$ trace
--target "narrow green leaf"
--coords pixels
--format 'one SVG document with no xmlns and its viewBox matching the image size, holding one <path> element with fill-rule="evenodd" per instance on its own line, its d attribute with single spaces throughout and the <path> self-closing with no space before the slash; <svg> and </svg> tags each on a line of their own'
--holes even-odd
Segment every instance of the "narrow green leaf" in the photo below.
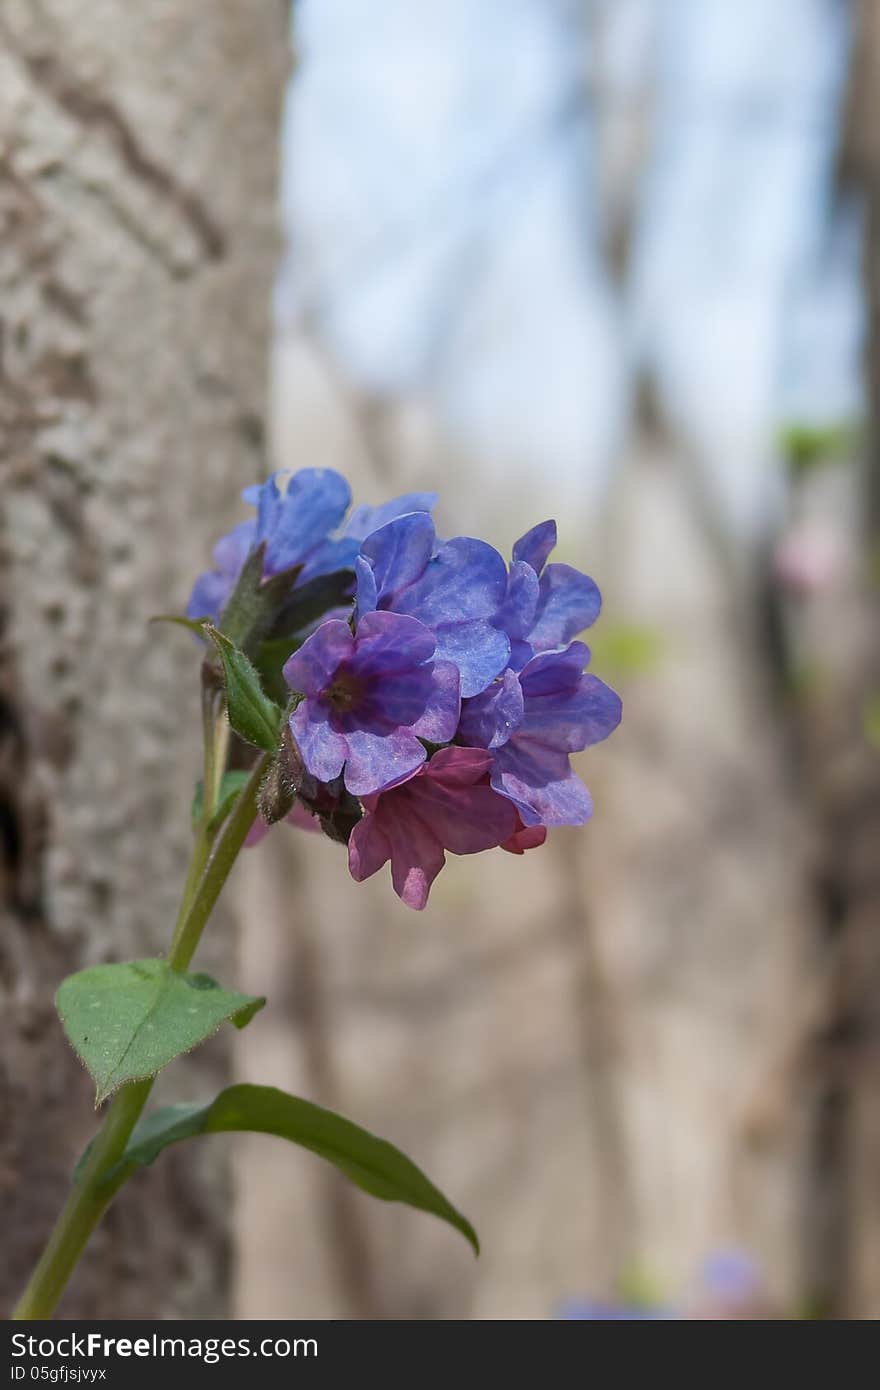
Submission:
<svg viewBox="0 0 880 1390">
<path fill-rule="evenodd" d="M 263 618 L 262 577 L 266 546 L 264 541 L 250 551 L 240 571 L 234 588 L 221 614 L 219 626 L 227 637 L 237 646 L 244 645 L 250 633 L 256 625 L 260 625 Z"/>
<path fill-rule="evenodd" d="M 56 1006 L 69 1041 L 95 1081 L 97 1106 L 125 1082 L 152 1076 L 175 1057 L 189 1051 L 209 1037 L 227 1020 L 242 1028 L 265 1003 L 264 999 L 224 990 L 210 977 L 203 974 L 183 974 L 175 971 L 162 959 L 150 959 L 94 966 L 70 976 L 61 985 L 56 996 Z"/>
<path fill-rule="evenodd" d="M 214 645 L 222 663 L 228 713 L 231 726 L 245 740 L 267 751 L 274 751 L 279 741 L 282 712 L 277 705 L 264 694 L 258 675 L 249 658 L 213 625 L 205 624 L 202 630 Z"/>
<path fill-rule="evenodd" d="M 121 1161 L 105 1177 L 116 1189 L 137 1167 L 151 1164 L 165 1147 L 198 1135 L 222 1132 L 262 1132 L 284 1138 L 313 1152 L 333 1164 L 361 1189 L 382 1200 L 400 1202 L 443 1219 L 463 1234 L 479 1255 L 479 1242 L 473 1227 L 416 1165 L 398 1149 L 336 1113 L 272 1087 L 242 1084 L 224 1089 L 209 1106 L 177 1105 L 159 1110 L 139 1121 Z"/>
<path fill-rule="evenodd" d="M 220 786 L 216 809 L 208 828 L 213 829 L 222 823 L 241 789 L 249 780 L 250 772 L 245 770 L 231 770 L 224 773 Z M 204 796 L 204 784 L 200 779 L 196 784 L 191 811 L 192 822 L 194 827 L 199 824 L 203 812 Z"/>
</svg>

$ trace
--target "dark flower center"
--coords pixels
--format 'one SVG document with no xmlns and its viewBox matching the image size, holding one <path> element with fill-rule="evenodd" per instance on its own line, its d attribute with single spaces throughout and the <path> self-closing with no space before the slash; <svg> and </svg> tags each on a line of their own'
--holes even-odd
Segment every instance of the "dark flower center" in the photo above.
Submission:
<svg viewBox="0 0 880 1390">
<path fill-rule="evenodd" d="M 325 697 L 335 710 L 340 713 L 345 713 L 353 709 L 360 699 L 363 693 L 363 684 L 353 672 L 340 669 L 336 674 L 332 684 L 325 693 Z"/>
</svg>

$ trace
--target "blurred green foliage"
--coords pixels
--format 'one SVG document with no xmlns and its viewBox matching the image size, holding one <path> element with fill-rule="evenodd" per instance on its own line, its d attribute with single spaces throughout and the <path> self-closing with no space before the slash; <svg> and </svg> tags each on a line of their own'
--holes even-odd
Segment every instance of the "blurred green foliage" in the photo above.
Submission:
<svg viewBox="0 0 880 1390">
<path fill-rule="evenodd" d="M 777 436 L 779 447 L 783 455 L 792 478 L 796 479 L 817 468 L 839 463 L 848 457 L 856 447 L 860 434 L 858 426 L 850 422 L 842 422 L 821 426 L 793 422 L 782 427 Z"/>
<path fill-rule="evenodd" d="M 862 725 L 864 736 L 870 747 L 876 751 L 880 752 L 880 694 L 873 694 L 868 700 L 862 710 Z"/>
<path fill-rule="evenodd" d="M 611 681 L 619 681 L 654 672 L 665 655 L 665 644 L 662 635 L 655 629 L 645 625 L 619 623 L 605 625 L 591 637 L 592 666 Z"/>
</svg>

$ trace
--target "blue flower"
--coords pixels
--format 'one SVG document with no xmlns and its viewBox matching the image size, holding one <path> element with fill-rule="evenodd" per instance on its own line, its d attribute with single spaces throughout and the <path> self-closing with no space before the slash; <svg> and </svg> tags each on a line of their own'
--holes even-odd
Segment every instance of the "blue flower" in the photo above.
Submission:
<svg viewBox="0 0 880 1390">
<path fill-rule="evenodd" d="M 243 491 L 243 499 L 256 509 L 256 516 L 240 524 L 218 542 L 213 553 L 215 568 L 198 576 L 187 607 L 187 617 L 218 619 L 231 595 L 247 557 L 256 546 L 264 542 L 263 579 L 288 571 L 295 571 L 291 586 L 344 569 L 352 569 L 361 543 L 370 531 L 403 513 L 433 506 L 435 494 L 410 494 L 375 508 L 357 507 L 344 527 L 343 520 L 351 502 L 351 489 L 343 476 L 330 469 L 303 469 L 290 476 L 286 489 L 278 485 L 278 474 Z"/>
<path fill-rule="evenodd" d="M 408 513 L 430 513 L 437 501 L 437 494 L 432 492 L 406 494 L 376 507 L 363 505 L 354 509 L 345 525 L 343 532 L 345 537 L 363 541 L 370 535 L 393 520 Z"/>
<path fill-rule="evenodd" d="M 546 563 L 557 541 L 556 521 L 548 520 L 534 527 L 514 544 L 505 597 L 496 617 L 497 624 L 511 640 L 511 666 L 520 670 L 534 654 L 564 646 L 597 619 L 601 606 L 601 597 L 597 586 L 590 577 L 564 563 Z"/>
<path fill-rule="evenodd" d="M 582 672 L 590 654 L 584 643 L 574 642 L 564 649 L 541 653 L 530 660 L 519 673 L 510 669 L 477 697 L 464 701 L 457 739 L 466 745 L 492 749 L 494 758 L 490 779 L 492 787 L 515 803 L 525 826 L 582 825 L 593 812 L 589 792 L 570 765 L 570 754 L 605 739 L 621 721 L 621 699 L 597 677 Z"/>
<path fill-rule="evenodd" d="M 459 672 L 452 663 L 435 659 L 435 641 L 431 632 L 414 617 L 388 612 L 373 612 L 362 616 L 353 635 L 349 624 L 336 618 L 324 622 L 286 663 L 282 671 L 289 688 L 305 697 L 290 716 L 290 728 L 308 771 L 321 783 L 331 782 L 342 773 L 347 790 L 357 797 L 372 795 L 410 776 L 428 757 L 421 739 L 442 745 L 453 738 L 460 713 Z"/>
<path fill-rule="evenodd" d="M 452 661 L 460 671 L 462 696 L 479 695 L 506 666 L 510 656 L 510 639 L 494 621 L 507 591 L 507 568 L 500 554 L 482 540 L 460 537 L 438 544 L 434 524 L 426 513 L 414 512 L 391 521 L 364 540 L 357 562 L 357 611 L 360 616 L 377 610 L 406 614 L 418 619 L 435 634 L 437 659 Z"/>
</svg>

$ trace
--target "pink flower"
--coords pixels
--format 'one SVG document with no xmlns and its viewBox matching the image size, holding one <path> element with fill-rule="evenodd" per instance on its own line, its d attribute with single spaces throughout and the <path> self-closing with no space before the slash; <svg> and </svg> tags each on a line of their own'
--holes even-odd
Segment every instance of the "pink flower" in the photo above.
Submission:
<svg viewBox="0 0 880 1390">
<path fill-rule="evenodd" d="M 349 844 L 349 869 L 358 883 L 375 873 L 390 859 L 394 891 L 409 906 L 419 911 L 426 906 L 430 888 L 445 862 L 445 851 L 465 855 L 499 846 L 517 836 L 520 824 L 515 805 L 489 787 L 487 778 L 494 756 L 486 749 L 451 746 L 440 750 L 404 780 L 379 793 L 362 798 L 365 814 L 352 832 Z"/>
<path fill-rule="evenodd" d="M 515 833 L 502 843 L 501 848 L 507 852 L 523 856 L 526 850 L 539 847 L 545 843 L 547 836 L 547 827 L 543 825 L 524 826 L 520 818 L 518 828 Z"/>
<path fill-rule="evenodd" d="M 785 588 L 800 598 L 813 596 L 830 589 L 841 574 L 845 557 L 840 537 L 831 529 L 816 522 L 805 521 L 792 526 L 777 544 L 773 559 L 776 575 Z"/>
</svg>

